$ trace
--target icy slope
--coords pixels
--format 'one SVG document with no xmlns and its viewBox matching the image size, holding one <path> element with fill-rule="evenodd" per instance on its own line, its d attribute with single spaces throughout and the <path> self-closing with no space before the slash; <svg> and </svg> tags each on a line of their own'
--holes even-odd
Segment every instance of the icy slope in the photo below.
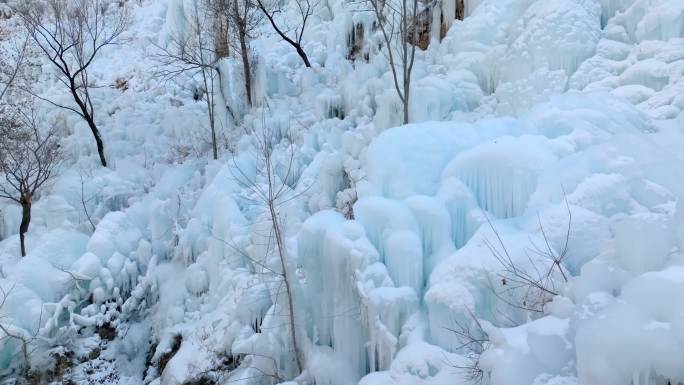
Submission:
<svg viewBox="0 0 684 385">
<path fill-rule="evenodd" d="M 262 103 L 250 111 L 244 108 L 239 63 L 230 58 L 223 61 L 225 103 L 241 117 L 236 125 L 223 110 L 225 144 L 220 161 L 206 161 L 202 140 L 206 128 L 203 104 L 194 101 L 195 79 L 169 84 L 155 80 L 154 45 L 164 45 L 169 34 L 180 29 L 191 0 L 145 0 L 134 6 L 129 44 L 105 50 L 93 76 L 107 87 L 124 78 L 129 88 L 103 87 L 96 92 L 96 106 L 112 169 L 97 168 L 87 127 L 75 117 L 46 107 L 45 116 L 63 128 L 70 161 L 52 187 L 36 204 L 29 239 L 29 257 L 17 259 L 19 209 L 0 202 L 0 286 L 13 291 L 1 311 L 15 331 L 36 337 L 32 365 L 41 367 L 68 351 L 73 361 L 66 377 L 77 382 L 184 384 L 210 377 L 221 383 L 269 384 L 293 380 L 300 384 L 467 384 L 483 370 L 484 380 L 494 384 L 684 384 L 682 309 L 675 297 L 682 287 L 684 140 L 684 7 L 674 0 L 470 0 L 466 21 L 454 21 L 445 38 L 417 55 L 411 113 L 415 123 L 397 128 L 401 109 L 384 56 L 375 52 L 368 61 L 347 61 L 348 35 L 356 24 L 372 24 L 356 2 L 329 1 L 320 6 L 304 39 L 314 67 L 305 69 L 290 47 L 277 41 L 266 24 L 252 43 L 256 57 L 255 92 Z M 300 182 L 289 181 L 293 199 L 280 209 L 287 235 L 288 268 L 296 275 L 294 302 L 305 368 L 298 377 L 289 343 L 283 293 L 264 234 L 270 233 L 263 210 L 238 175 L 263 182 L 253 133 L 264 127 L 273 135 L 276 169 L 281 177 L 291 165 Z M 526 288 L 507 290 L 500 277 L 506 272 L 495 252 L 505 249 L 515 266 L 533 275 L 554 262 L 534 251 L 546 247 L 556 254 L 565 249 L 568 226 L 567 252 L 548 280 L 554 291 L 540 311 L 525 310 Z M 0 346 L 0 375 L 10 378 L 19 361 L 17 340 L 3 339 Z M 40 81 L 46 95 L 65 99 L 46 64 Z M 468 346 L 455 331 L 465 325 L 484 342 Z"/>
<path fill-rule="evenodd" d="M 328 287 L 337 300 L 332 308 L 330 298 L 311 297 L 320 319 L 332 318 L 332 327 L 340 337 L 331 339 L 334 350 L 346 353 L 358 366 L 358 355 L 367 356 L 367 367 L 388 370 L 387 377 L 369 376 L 365 383 L 413 383 L 417 378 L 442 383 L 444 376 L 458 379 L 460 361 L 433 363 L 425 343 L 433 344 L 453 353 L 464 353 L 463 343 L 453 331 L 470 321 L 469 312 L 501 330 L 489 332 L 492 346 L 483 356 L 481 366 L 490 371 L 492 384 L 528 384 L 549 376 L 574 377 L 581 383 L 624 383 L 634 374 L 648 380 L 651 368 L 659 366 L 666 356 L 630 361 L 621 374 L 614 374 L 617 362 L 597 367 L 596 357 L 621 361 L 609 342 L 594 342 L 593 334 L 621 340 L 623 351 L 652 350 L 661 343 L 649 338 L 632 342 L 630 336 L 651 325 L 647 314 L 633 324 L 600 315 L 623 303 L 643 300 L 643 290 L 651 290 L 639 275 L 681 262 L 676 226 L 681 224 L 681 213 L 677 208 L 682 172 L 671 165 L 683 164 L 681 128 L 651 134 L 652 122 L 635 108 L 604 93 L 590 94 L 573 93 L 539 106 L 517 119 L 481 121 L 474 125 L 439 123 L 414 125 L 386 130 L 371 143 L 367 160 L 368 180 L 358 186 L 359 198 L 353 209 L 357 220 L 345 223 L 330 213 L 327 220 L 319 214 L 304 223 L 306 238 L 299 237 L 300 261 L 310 261 L 318 256 L 322 265 L 303 268 L 307 277 L 323 275 L 321 282 L 336 282 L 338 271 L 356 270 L 357 287 Z M 500 300 L 491 287 L 502 267 L 486 245 L 497 238 L 486 221 L 491 220 L 516 265 L 522 269 L 539 269 L 550 261 L 531 252 L 533 245 L 543 245 L 541 223 L 553 249 L 562 250 L 568 218 L 562 188 L 566 192 L 572 218 L 568 253 L 562 264 L 571 277 L 566 285 L 557 277 L 560 293 L 543 316 L 528 325 L 529 313 L 508 305 L 525 296 L 524 290 L 513 291 L 507 301 Z M 339 315 L 348 305 L 350 297 L 361 310 L 370 345 L 358 345 L 356 353 L 349 353 L 349 342 L 360 327 Z M 377 252 L 355 252 L 332 235 L 352 226 L 363 228 L 347 236 L 349 245 L 371 243 Z M 681 378 L 682 365 L 655 373 L 674 380 Z M 408 362 L 387 360 L 397 349 L 415 358 Z M 409 142 L 420 151 L 409 157 L 402 145 Z M 492 138 L 477 133 L 496 133 L 501 129 L 510 135 Z M 624 284 L 629 286 L 634 294 L 620 295 Z M 407 305 L 416 312 L 412 318 L 406 318 Z M 415 296 L 422 297 L 422 306 L 415 308 Z M 407 320 L 403 329 L 395 325 L 396 320 Z M 424 362 L 426 372 L 413 369 Z M 664 282 L 662 290 L 677 290 Z M 670 326 L 658 324 L 662 334 Z M 665 322 L 679 322 L 669 316 Z"/>
</svg>

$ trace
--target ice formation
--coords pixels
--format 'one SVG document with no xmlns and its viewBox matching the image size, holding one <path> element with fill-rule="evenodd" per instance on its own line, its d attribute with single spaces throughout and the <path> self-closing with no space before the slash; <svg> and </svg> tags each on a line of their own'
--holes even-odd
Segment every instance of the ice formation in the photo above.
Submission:
<svg viewBox="0 0 684 385">
<path fill-rule="evenodd" d="M 108 47 L 93 68 L 93 80 L 105 85 L 126 78 L 128 90 L 103 87 L 94 94 L 112 167 L 97 168 L 87 128 L 77 117 L 47 108 L 46 117 L 64 129 L 63 147 L 70 157 L 56 181 L 35 201 L 27 258 L 17 258 L 19 208 L 0 200 L 0 286 L 8 295 L 0 310 L 0 324 L 33 343 L 32 367 L 47 366 L 67 351 L 74 357 L 67 377 L 85 385 L 98 372 L 119 384 L 190 384 L 212 379 L 218 383 L 307 385 L 469 384 L 479 376 L 490 385 L 684 384 L 684 325 L 677 295 L 684 289 L 684 112 L 684 3 L 680 0 L 464 0 L 466 20 L 445 19 L 446 35 L 416 54 L 410 106 L 411 124 L 402 125 L 400 104 L 372 17 L 357 1 L 327 1 L 317 6 L 302 40 L 313 66 L 306 69 L 288 44 L 280 42 L 264 23 L 250 42 L 254 57 L 254 107 L 244 104 L 241 66 L 233 56 L 221 60 L 221 135 L 225 143 L 219 160 L 183 153 L 206 132 L 204 104 L 193 100 L 197 78 L 166 84 L 153 76 L 156 63 L 149 54 L 175 34 L 185 34 L 192 0 L 145 0 L 130 3 L 132 17 L 127 46 Z M 270 177 L 287 198 L 274 212 L 284 234 L 282 265 L 272 240 L 273 217 L 257 202 Z M 0 378 L 13 378 L 21 363 L 21 338 L 0 338 Z M 527 277 L 542 275 L 549 292 L 513 286 L 506 260 Z M 45 64 L 40 75 L 42 94 L 68 101 Z M 273 175 L 266 176 L 259 152 L 260 133 L 268 132 Z M 286 0 L 281 18 L 296 21 L 296 3 Z M 441 1 L 439 12 L 453 15 L 458 1 Z M 297 334 L 302 370 L 297 367 L 290 335 Z M 282 282 L 287 273 L 293 296 L 288 299 Z M 291 299 L 294 309 L 292 330 L 287 305 Z M 464 329 L 478 341 L 463 341 Z"/>
</svg>

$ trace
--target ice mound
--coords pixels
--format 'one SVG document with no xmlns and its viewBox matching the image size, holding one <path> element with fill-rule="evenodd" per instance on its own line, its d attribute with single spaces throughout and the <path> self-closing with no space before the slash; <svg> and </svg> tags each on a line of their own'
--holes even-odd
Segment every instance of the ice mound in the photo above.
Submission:
<svg viewBox="0 0 684 385">
<path fill-rule="evenodd" d="M 578 377 L 581 383 L 590 382 L 599 382 L 607 384 L 638 383 L 651 383 L 653 377 L 674 383 L 681 382 L 684 375 L 684 368 L 679 360 L 673 359 L 682 349 L 682 315 L 680 307 L 659 300 L 682 288 L 682 269 L 678 265 L 658 272 L 648 273 L 636 278 L 625 285 L 620 296 L 609 303 L 593 317 L 579 321 L 579 328 L 576 336 Z M 648 351 L 647 356 L 641 353 Z"/>
</svg>

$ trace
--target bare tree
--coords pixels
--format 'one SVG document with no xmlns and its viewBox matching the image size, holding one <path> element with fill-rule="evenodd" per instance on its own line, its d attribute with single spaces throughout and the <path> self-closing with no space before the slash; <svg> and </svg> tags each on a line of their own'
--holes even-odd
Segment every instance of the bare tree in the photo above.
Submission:
<svg viewBox="0 0 684 385">
<path fill-rule="evenodd" d="M 217 42 L 228 37 L 221 35 L 228 32 L 223 28 L 212 28 L 211 22 L 220 16 L 215 11 L 222 9 L 209 1 L 195 1 L 190 16 L 186 15 L 186 23 L 190 30 L 182 34 L 178 33 L 170 35 L 167 46 L 158 46 L 159 54 L 155 55 L 162 67 L 158 73 L 162 77 L 169 80 L 174 80 L 183 74 L 192 77 L 199 75 L 203 88 L 197 97 L 205 99 L 210 130 L 213 159 L 218 159 L 216 105 L 216 89 L 221 90 L 221 73 L 218 62 L 224 54 L 221 50 L 222 44 Z"/>
<path fill-rule="evenodd" d="M 297 6 L 299 17 L 299 21 L 295 27 L 290 28 L 279 26 L 275 19 L 276 14 L 282 13 L 282 10 L 276 5 L 265 3 L 264 0 L 257 0 L 257 5 L 264 15 L 269 21 L 275 32 L 287 43 L 293 46 L 304 63 L 306 67 L 311 67 L 310 62 L 302 46 L 302 41 L 306 26 L 318 3 L 317 1 L 307 0 L 294 0 Z M 291 34 L 293 36 L 287 36 Z"/>
<path fill-rule="evenodd" d="M 271 152 L 269 146 L 265 144 L 263 152 L 268 186 L 265 196 L 265 202 L 267 206 L 276 242 L 276 248 L 281 265 L 283 280 L 286 289 L 287 299 L 288 313 L 290 324 L 290 331 L 294 354 L 298 369 L 301 373 L 302 369 L 297 342 L 293 300 L 293 292 L 290 281 L 287 264 L 288 264 L 281 221 L 277 211 L 277 207 L 284 196 L 285 184 L 281 183 L 279 188 L 275 183 L 275 169 L 271 160 Z"/>
<path fill-rule="evenodd" d="M 397 93 L 403 105 L 403 124 L 409 123 L 409 108 L 411 76 L 415 58 L 416 47 L 418 43 L 418 35 L 415 31 L 415 20 L 417 13 L 419 0 L 398 0 L 399 4 L 395 4 L 392 0 L 368 0 L 377 20 L 377 26 L 381 31 L 385 44 L 388 59 L 393 78 L 393 82 Z"/>
<path fill-rule="evenodd" d="M 128 23 L 128 16 L 125 7 L 110 6 L 110 2 L 101 0 L 27 0 L 18 6 L 17 13 L 21 18 L 30 37 L 45 57 L 58 71 L 58 79 L 69 92 L 76 106 L 64 105 L 36 94 L 29 90 L 34 96 L 53 105 L 70 111 L 78 115 L 86 121 L 95 139 L 101 164 L 107 166 L 101 134 L 95 121 L 95 110 L 90 92 L 94 87 L 89 77 L 89 69 L 104 47 L 117 44 Z"/>
<path fill-rule="evenodd" d="M 5 180 L 0 180 L 0 198 L 8 199 L 22 206 L 22 218 L 19 231 L 21 247 L 21 255 L 26 256 L 25 236 L 29 228 L 31 217 L 31 210 L 33 199 L 38 191 L 50 180 L 55 176 L 55 172 L 62 159 L 59 141 L 53 128 L 41 134 L 35 110 L 18 107 L 0 106 L 0 175 Z"/>
<path fill-rule="evenodd" d="M 274 135 L 263 122 L 264 127 L 262 132 L 254 134 L 259 162 L 260 177 L 252 178 L 235 163 L 233 175 L 237 182 L 249 192 L 249 201 L 264 208 L 269 224 L 269 233 L 266 244 L 266 254 L 274 253 L 280 266 L 278 270 L 271 268 L 266 264 L 248 257 L 252 262 L 276 276 L 285 289 L 288 325 L 295 363 L 299 373 L 303 370 L 302 360 L 298 342 L 296 322 L 295 318 L 293 276 L 289 262 L 285 240 L 284 226 L 281 219 L 280 210 L 281 206 L 299 197 L 301 193 L 294 192 L 288 185 L 296 185 L 298 179 L 293 168 L 294 156 L 294 150 L 292 140 L 288 136 L 284 140 L 288 143 L 290 154 L 288 165 L 276 165 L 273 158 L 274 144 Z M 263 182 L 257 181 L 263 178 Z"/>
</svg>

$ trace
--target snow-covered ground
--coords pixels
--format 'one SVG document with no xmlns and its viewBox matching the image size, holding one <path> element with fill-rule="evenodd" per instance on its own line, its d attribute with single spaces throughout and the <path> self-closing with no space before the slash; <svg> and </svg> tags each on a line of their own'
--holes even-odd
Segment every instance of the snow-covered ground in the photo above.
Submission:
<svg viewBox="0 0 684 385">
<path fill-rule="evenodd" d="M 2 324 L 31 340 L 31 366 L 40 369 L 66 360 L 64 377 L 77 384 L 191 384 L 203 380 L 224 384 L 297 384 L 430 385 L 467 384 L 481 380 L 492 385 L 676 385 L 684 380 L 684 202 L 684 0 L 467 0 L 467 19 L 452 22 L 444 39 L 417 53 L 410 108 L 412 124 L 401 126 L 401 108 L 384 55 L 372 53 L 369 62 L 347 60 L 349 34 L 357 24 L 371 25 L 356 1 L 322 0 L 304 36 L 304 47 L 314 66 L 305 69 L 292 47 L 284 43 L 264 24 L 251 42 L 255 62 L 255 108 L 245 109 L 240 62 L 224 58 L 223 101 L 240 116 L 238 125 L 222 110 L 220 160 L 183 152 L 201 145 L 207 131 L 205 104 L 192 99 L 197 80 L 159 81 L 154 54 L 179 27 L 192 0 L 129 0 L 133 18 L 124 44 L 103 50 L 91 74 L 102 87 L 94 90 L 96 117 L 102 131 L 110 168 L 100 168 L 88 126 L 76 116 L 44 106 L 45 118 L 62 129 L 68 159 L 54 183 L 35 202 L 26 258 L 18 257 L 20 208 L 0 200 L 0 286 L 10 294 L 0 310 Z M 292 350 L 283 283 L 273 250 L 267 213 L 245 180 L 263 183 L 256 134 L 264 131 L 274 140 L 273 165 L 288 194 L 278 209 L 284 230 L 303 373 L 298 373 Z M 23 357 L 16 338 L 0 340 L 0 375 L 10 380 Z M 69 101 L 46 61 L 40 79 L 42 94 Z M 543 288 L 517 284 L 520 277 L 542 277 Z M 110 86 L 125 79 L 126 90 Z"/>
</svg>

